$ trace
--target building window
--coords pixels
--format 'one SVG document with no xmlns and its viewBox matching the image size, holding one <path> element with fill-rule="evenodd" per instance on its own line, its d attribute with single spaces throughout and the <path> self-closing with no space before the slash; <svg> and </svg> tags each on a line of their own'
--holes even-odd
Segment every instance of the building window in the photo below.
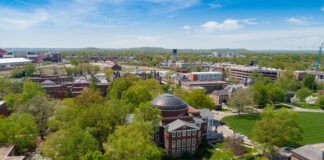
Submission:
<svg viewBox="0 0 324 160">
<path fill-rule="evenodd" d="M 191 148 L 187 148 L 187 152 L 191 153 L 189 152 L 191 152 Z"/>
<path fill-rule="evenodd" d="M 176 137 L 176 132 L 172 132 L 172 136 L 173 138 Z"/>
<path fill-rule="evenodd" d="M 201 137 L 201 131 L 199 129 L 198 134 L 198 136 Z"/>
<path fill-rule="evenodd" d="M 155 141 L 158 142 L 159 142 L 159 135 L 155 135 Z"/>
<path fill-rule="evenodd" d="M 196 139 L 194 137 L 192 140 L 192 146 L 195 146 L 196 144 Z"/>
<path fill-rule="evenodd" d="M 177 137 L 181 137 L 181 132 L 179 132 L 181 131 L 177 132 Z"/>
<path fill-rule="evenodd" d="M 183 155 L 186 150 L 184 147 L 182 150 L 182 153 Z"/>
<path fill-rule="evenodd" d="M 182 147 L 185 147 L 186 145 L 186 140 L 184 138 L 182 141 Z"/>
<path fill-rule="evenodd" d="M 176 143 L 175 140 L 172 140 L 172 148 L 175 148 Z"/>
<path fill-rule="evenodd" d="M 187 146 L 190 146 L 191 144 L 191 139 L 188 139 L 187 142 Z"/>
<path fill-rule="evenodd" d="M 192 154 L 195 154 L 195 148 L 192 148 Z"/>
<path fill-rule="evenodd" d="M 177 140 L 177 147 L 181 147 L 181 140 Z"/>
<path fill-rule="evenodd" d="M 191 136 L 191 130 L 188 130 L 187 132 L 187 136 Z"/>
<path fill-rule="evenodd" d="M 182 131 L 182 136 L 185 137 L 186 135 L 186 131 L 184 131 L 186 130 Z"/>
<path fill-rule="evenodd" d="M 175 151 L 174 150 L 170 151 L 172 152 L 172 156 L 175 156 Z"/>
<path fill-rule="evenodd" d="M 192 135 L 196 135 L 196 130 L 193 130 L 192 133 Z"/>
<path fill-rule="evenodd" d="M 180 150 L 177 150 L 177 156 L 180 156 Z"/>
</svg>

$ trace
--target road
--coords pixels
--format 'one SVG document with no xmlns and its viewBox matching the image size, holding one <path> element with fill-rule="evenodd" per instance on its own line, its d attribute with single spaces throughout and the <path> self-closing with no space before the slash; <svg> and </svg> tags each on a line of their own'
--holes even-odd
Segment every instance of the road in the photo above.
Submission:
<svg viewBox="0 0 324 160">
<path fill-rule="evenodd" d="M 280 105 L 284 105 L 294 108 L 290 110 L 293 110 L 299 112 L 317 112 L 324 113 L 324 110 L 318 109 L 308 109 L 300 108 L 296 106 L 289 104 L 283 104 L 283 103 Z"/>
<path fill-rule="evenodd" d="M 235 133 L 235 132 L 227 126 L 226 125 L 222 125 L 217 127 L 217 132 L 223 133 L 224 137 L 229 137 L 227 136 L 232 137 Z M 227 112 L 223 112 L 213 111 L 214 119 L 219 121 L 224 117 L 234 115 L 238 115 L 235 113 Z M 246 136 L 244 136 L 244 143 L 248 145 L 252 146 L 251 140 Z M 244 114 L 248 114 L 246 113 L 241 113 Z"/>
</svg>

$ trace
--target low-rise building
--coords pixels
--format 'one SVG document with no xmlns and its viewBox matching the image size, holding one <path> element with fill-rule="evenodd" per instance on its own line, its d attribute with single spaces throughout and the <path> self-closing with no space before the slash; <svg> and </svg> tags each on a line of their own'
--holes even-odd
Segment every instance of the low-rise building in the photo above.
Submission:
<svg viewBox="0 0 324 160">
<path fill-rule="evenodd" d="M 114 71 L 121 71 L 122 70 L 121 66 L 117 65 L 119 64 L 113 63 L 109 65 L 105 68 L 108 69 L 112 69 Z"/>
<path fill-rule="evenodd" d="M 25 158 L 25 156 L 18 156 L 17 151 L 15 145 L 8 144 L 6 143 L 2 143 L 4 144 L 0 144 L 0 160 L 24 160 Z"/>
<path fill-rule="evenodd" d="M 32 63 L 32 60 L 31 60 L 24 58 L 3 58 L 1 59 L 0 60 L 0 67 L 8 67 L 17 66 L 21 66 L 28 63 Z"/>
<path fill-rule="evenodd" d="M 276 80 L 279 75 L 279 70 L 272 68 L 264 68 L 253 66 L 245 66 L 233 65 L 228 69 L 230 77 L 238 80 L 242 80 L 249 79 L 250 77 L 253 72 L 260 73 L 264 76 L 262 77 L 268 77 L 272 81 Z"/>
<path fill-rule="evenodd" d="M 208 126 L 212 126 L 209 123 L 210 116 L 205 114 L 203 118 L 200 111 L 190 106 L 183 101 L 177 97 L 168 93 L 154 99 L 152 102 L 153 106 L 159 108 L 162 113 L 162 119 L 160 123 L 160 128 L 152 138 L 153 141 L 166 150 L 166 153 L 173 156 L 180 157 L 185 153 L 183 152 L 188 152 L 194 155 L 196 152 L 203 138 L 203 137 L 207 135 Z"/>
<path fill-rule="evenodd" d="M 316 144 L 312 144 L 303 146 L 292 150 L 292 154 L 290 158 L 292 160 L 324 160 L 324 143 L 318 143 Z"/>
<path fill-rule="evenodd" d="M 193 72 L 189 74 L 189 80 L 192 81 L 219 81 L 223 80 L 223 77 L 221 72 Z"/>
<path fill-rule="evenodd" d="M 213 92 L 212 92 L 210 96 L 213 100 L 216 105 L 221 105 L 223 103 L 227 103 L 227 102 L 229 99 L 230 95 L 228 91 L 229 90 L 217 90 Z"/>
<path fill-rule="evenodd" d="M 216 90 L 220 90 L 224 88 L 224 87 L 228 85 L 228 83 L 224 81 L 180 81 L 180 86 L 189 91 L 194 90 L 196 88 L 205 88 L 203 89 L 207 92 L 205 93 L 211 93 Z"/>
</svg>

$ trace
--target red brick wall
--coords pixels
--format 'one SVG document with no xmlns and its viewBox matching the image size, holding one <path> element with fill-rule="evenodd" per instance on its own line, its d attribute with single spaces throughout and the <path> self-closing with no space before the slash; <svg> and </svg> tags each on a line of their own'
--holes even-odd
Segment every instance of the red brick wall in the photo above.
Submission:
<svg viewBox="0 0 324 160">
<path fill-rule="evenodd" d="M 1 106 L 0 104 L 0 115 L 4 116 L 5 117 L 9 116 L 8 115 L 6 104 L 6 102 L 4 102 L 4 104 L 3 102 Z"/>
</svg>

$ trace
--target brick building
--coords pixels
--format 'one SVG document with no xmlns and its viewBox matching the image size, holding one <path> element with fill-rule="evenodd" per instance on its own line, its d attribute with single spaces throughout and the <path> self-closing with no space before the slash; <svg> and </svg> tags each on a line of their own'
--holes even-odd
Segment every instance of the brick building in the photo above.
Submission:
<svg viewBox="0 0 324 160">
<path fill-rule="evenodd" d="M 30 80 L 34 82 L 41 83 L 41 84 L 46 81 L 46 83 L 49 83 L 54 82 L 54 84 L 59 84 L 68 82 L 72 82 L 74 81 L 74 77 L 72 76 L 66 76 L 50 75 L 43 75 L 45 76 L 37 77 L 33 77 L 29 78 Z"/>
<path fill-rule="evenodd" d="M 207 135 L 208 123 L 209 123 L 208 119 L 204 119 L 200 114 L 200 111 L 188 105 L 183 101 L 177 97 L 171 94 L 167 93 L 153 100 L 152 104 L 160 109 L 162 113 L 162 119 L 160 123 L 160 128 L 159 130 L 153 138 L 153 139 L 157 144 L 165 149 L 167 154 L 172 155 L 177 157 L 181 157 L 184 152 L 188 152 L 192 154 L 195 154 L 201 141 L 203 137 Z"/>
<path fill-rule="evenodd" d="M 1 101 L 0 104 L 0 116 L 2 116 L 7 117 L 8 115 L 6 104 L 6 102 L 5 101 Z"/>
<path fill-rule="evenodd" d="M 230 97 L 230 92 L 229 94 L 228 90 L 217 90 L 213 92 L 212 93 L 210 96 L 213 100 L 216 105 L 219 105 L 223 103 L 227 103 L 227 102 Z"/>
<path fill-rule="evenodd" d="M 189 80 L 192 81 L 219 81 L 223 80 L 223 77 L 221 72 L 193 72 L 189 74 Z"/>
<path fill-rule="evenodd" d="M 30 79 L 34 82 L 40 83 L 46 92 L 47 95 L 52 98 L 56 98 L 63 99 L 69 96 L 73 96 L 74 97 L 80 94 L 81 92 L 89 87 L 90 81 L 92 77 L 90 76 L 83 76 L 75 78 L 71 76 L 44 76 L 40 77 L 34 77 Z M 97 83 L 97 85 L 104 97 L 106 94 L 108 86 L 108 82 L 105 76 L 98 75 L 96 76 L 95 76 Z"/>
<path fill-rule="evenodd" d="M 278 76 L 279 78 L 279 70 L 271 68 L 262 68 L 254 66 L 230 66 L 230 68 L 228 69 L 230 77 L 231 77 L 238 80 L 242 80 L 250 78 L 250 75 L 254 72 L 260 73 L 264 76 L 262 77 L 269 77 L 271 81 L 273 81 L 277 79 Z"/>
</svg>

